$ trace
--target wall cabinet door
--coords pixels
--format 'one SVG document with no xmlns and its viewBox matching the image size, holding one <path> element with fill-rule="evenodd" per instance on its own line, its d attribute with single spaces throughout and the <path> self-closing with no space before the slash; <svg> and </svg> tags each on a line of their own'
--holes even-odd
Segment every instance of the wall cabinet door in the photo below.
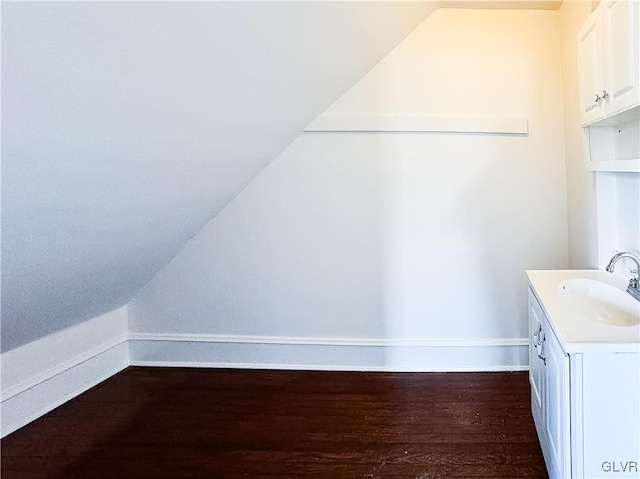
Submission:
<svg viewBox="0 0 640 479">
<path fill-rule="evenodd" d="M 581 121 L 583 125 L 593 122 L 604 117 L 604 107 L 601 97 L 604 85 L 603 48 L 601 8 L 597 8 L 589 17 L 578 33 L 577 42 L 581 116 Z"/>
<path fill-rule="evenodd" d="M 605 102 L 606 115 L 609 116 L 637 104 L 639 100 L 639 84 L 640 54 L 638 33 L 640 20 L 640 2 L 634 1 L 615 0 L 604 3 L 602 12 L 604 68 L 604 89 L 607 94 Z"/>
<path fill-rule="evenodd" d="M 603 118 L 611 116 L 639 104 L 640 81 L 640 48 L 639 44 L 640 2 L 624 0 L 609 0 L 600 4 L 589 17 L 578 33 L 577 42 L 580 92 L 581 124 L 585 126 Z"/>
</svg>

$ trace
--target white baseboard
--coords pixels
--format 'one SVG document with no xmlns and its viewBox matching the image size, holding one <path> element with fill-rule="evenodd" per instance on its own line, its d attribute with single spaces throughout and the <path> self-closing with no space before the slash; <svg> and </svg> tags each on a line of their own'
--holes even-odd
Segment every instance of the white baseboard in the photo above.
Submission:
<svg viewBox="0 0 640 479">
<path fill-rule="evenodd" d="M 59 406 L 124 369 L 129 365 L 129 352 L 127 338 L 126 308 L 121 308 L 51 335 L 3 353 L 0 357 L 2 376 L 0 438 L 7 435 Z"/>
<path fill-rule="evenodd" d="M 11 396 L 2 399 L 1 433 L 0 437 L 4 437 L 54 409 L 128 367 L 128 347 L 126 341 L 122 341 L 117 345 L 89 359 Z"/>
<path fill-rule="evenodd" d="M 211 367 L 277 369 L 363 371 L 451 372 L 458 371 L 512 371 L 528 369 L 528 339 L 458 340 L 435 340 L 369 339 L 273 337 L 218 335 L 144 334 L 130 334 L 129 344 L 131 365 L 137 366 Z"/>
<path fill-rule="evenodd" d="M 118 310 L 0 355 L 2 371 L 1 418 L 0 438 L 5 436 L 43 415 L 129 366 L 146 366 L 359 371 L 420 372 L 493 371 L 515 371 L 528 369 L 528 339 L 458 340 L 423 340 L 289 337 L 221 335 L 150 334 L 127 334 L 126 311 Z"/>
</svg>

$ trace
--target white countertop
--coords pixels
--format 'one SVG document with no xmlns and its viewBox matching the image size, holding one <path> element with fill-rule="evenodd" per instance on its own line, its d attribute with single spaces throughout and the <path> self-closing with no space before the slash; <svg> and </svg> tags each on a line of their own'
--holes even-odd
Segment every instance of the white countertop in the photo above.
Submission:
<svg viewBox="0 0 640 479">
<path fill-rule="evenodd" d="M 628 326 L 614 326 L 587 319 L 571 311 L 560 299 L 557 292 L 559 283 L 569 279 L 582 278 L 595 280 L 609 284 L 625 292 L 628 281 L 621 277 L 602 270 L 530 270 L 526 272 L 531 288 L 538 299 L 565 353 L 602 352 L 640 353 L 640 325 Z"/>
</svg>

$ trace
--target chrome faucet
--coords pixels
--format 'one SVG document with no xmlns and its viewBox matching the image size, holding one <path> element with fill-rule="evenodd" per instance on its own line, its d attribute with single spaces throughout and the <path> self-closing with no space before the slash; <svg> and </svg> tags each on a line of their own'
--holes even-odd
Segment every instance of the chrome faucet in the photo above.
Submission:
<svg viewBox="0 0 640 479">
<path fill-rule="evenodd" d="M 636 269 L 631 271 L 632 275 L 628 285 L 627 292 L 633 297 L 640 302 L 640 296 L 639 281 L 638 276 L 640 269 L 640 259 L 635 255 L 631 253 L 627 252 L 621 252 L 614 255 L 609 263 L 606 268 L 606 271 L 613 273 L 615 265 L 618 260 L 622 258 L 626 258 L 630 259 L 636 263 Z"/>
</svg>

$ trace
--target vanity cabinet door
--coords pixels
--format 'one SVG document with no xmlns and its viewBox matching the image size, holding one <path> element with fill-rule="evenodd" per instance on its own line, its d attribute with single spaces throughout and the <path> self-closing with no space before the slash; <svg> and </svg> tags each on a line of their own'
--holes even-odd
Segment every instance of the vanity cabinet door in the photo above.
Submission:
<svg viewBox="0 0 640 479">
<path fill-rule="evenodd" d="M 542 411 L 543 407 L 543 372 L 544 364 L 541 358 L 541 345 L 543 334 L 542 332 L 541 311 L 533 293 L 529 292 L 529 379 L 531 387 L 531 400 L 532 414 L 537 427 L 540 428 L 544 423 Z"/>
<path fill-rule="evenodd" d="M 545 373 L 545 394 L 543 402 L 544 408 L 546 435 L 548 439 L 548 450 L 555 468 L 555 474 L 549 471 L 550 477 L 571 478 L 570 443 L 570 397 L 569 358 L 562 349 L 554 333 L 549 326 L 543 323 L 543 327 L 546 331 L 543 346 L 543 354 L 546 360 Z"/>
<path fill-rule="evenodd" d="M 531 386 L 531 399 L 532 413 L 550 479 L 571 479 L 570 421 L 571 403 L 570 393 L 569 356 L 565 354 L 536 297 L 530 289 L 529 294 L 530 364 L 529 375 Z"/>
</svg>

